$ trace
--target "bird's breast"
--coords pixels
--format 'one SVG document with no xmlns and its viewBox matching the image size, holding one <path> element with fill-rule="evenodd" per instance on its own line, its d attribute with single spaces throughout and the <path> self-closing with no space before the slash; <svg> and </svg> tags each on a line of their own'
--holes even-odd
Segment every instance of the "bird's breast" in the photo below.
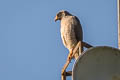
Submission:
<svg viewBox="0 0 120 80">
<path fill-rule="evenodd" d="M 62 20 L 61 23 L 61 33 L 66 34 L 70 32 L 71 31 L 71 27 L 69 23 L 70 23 L 70 21 L 66 19 L 67 20 Z"/>
<path fill-rule="evenodd" d="M 74 30 L 74 26 L 72 26 L 72 22 L 68 19 L 69 20 L 66 19 L 64 20 L 62 20 L 61 23 L 61 30 L 60 28 L 61 32 L 61 36 L 63 43 L 69 50 L 73 48 L 73 47 L 76 43 L 77 42 L 75 37 Z"/>
</svg>

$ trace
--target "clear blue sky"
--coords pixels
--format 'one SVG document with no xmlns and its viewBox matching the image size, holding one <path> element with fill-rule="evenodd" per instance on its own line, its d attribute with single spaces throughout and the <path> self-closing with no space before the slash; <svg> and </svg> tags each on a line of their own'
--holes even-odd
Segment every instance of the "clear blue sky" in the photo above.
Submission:
<svg viewBox="0 0 120 80">
<path fill-rule="evenodd" d="M 68 50 L 63 46 L 60 35 L 60 22 L 55 23 L 54 18 L 56 14 L 59 10 L 67 10 L 71 13 L 75 15 L 80 19 L 84 33 L 84 40 L 94 46 L 100 46 L 105 45 L 115 47 L 117 47 L 117 0 L 0 0 L 0 80 L 61 80 L 60 75 L 61 69 L 63 65 L 65 62 L 67 56 Z"/>
</svg>

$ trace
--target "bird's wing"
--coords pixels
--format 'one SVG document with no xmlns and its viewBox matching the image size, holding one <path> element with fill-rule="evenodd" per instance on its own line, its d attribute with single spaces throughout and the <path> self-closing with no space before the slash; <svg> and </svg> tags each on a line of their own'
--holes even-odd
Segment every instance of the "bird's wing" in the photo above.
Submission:
<svg viewBox="0 0 120 80">
<path fill-rule="evenodd" d="M 82 27 L 79 20 L 76 16 L 73 16 L 74 22 L 73 27 L 74 25 L 74 30 L 75 36 L 77 41 L 82 41 L 83 39 L 83 34 Z"/>
</svg>

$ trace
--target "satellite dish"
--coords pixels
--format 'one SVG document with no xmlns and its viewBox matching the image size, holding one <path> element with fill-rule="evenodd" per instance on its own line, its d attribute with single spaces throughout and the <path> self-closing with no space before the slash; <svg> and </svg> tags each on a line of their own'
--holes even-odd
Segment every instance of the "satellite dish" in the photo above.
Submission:
<svg viewBox="0 0 120 80">
<path fill-rule="evenodd" d="M 72 78 L 72 80 L 120 80 L 120 50 L 119 50 L 115 48 L 104 46 L 100 46 L 102 47 L 94 47 L 89 49 L 82 53 L 81 57 L 80 55 L 79 57 L 76 61 L 73 68 L 72 75 L 73 73 Z"/>
</svg>

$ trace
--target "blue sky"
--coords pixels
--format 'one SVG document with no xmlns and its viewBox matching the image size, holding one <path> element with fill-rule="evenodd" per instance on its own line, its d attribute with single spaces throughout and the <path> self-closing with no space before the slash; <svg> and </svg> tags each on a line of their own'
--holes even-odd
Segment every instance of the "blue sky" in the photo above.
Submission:
<svg viewBox="0 0 120 80">
<path fill-rule="evenodd" d="M 63 45 L 61 40 L 60 33 L 60 22 L 55 23 L 54 18 L 57 12 L 61 10 L 66 10 L 75 15 L 80 19 L 82 25 L 84 36 L 84 41 L 89 43 L 94 46 L 103 46 L 103 45 L 115 47 L 117 48 L 117 0 L 0 0 L 0 80 L 43 80 L 41 79 L 48 80 L 61 80 L 60 75 L 61 69 L 65 63 L 68 51 Z M 70 65 L 70 70 L 72 67 L 72 65 Z"/>
</svg>

